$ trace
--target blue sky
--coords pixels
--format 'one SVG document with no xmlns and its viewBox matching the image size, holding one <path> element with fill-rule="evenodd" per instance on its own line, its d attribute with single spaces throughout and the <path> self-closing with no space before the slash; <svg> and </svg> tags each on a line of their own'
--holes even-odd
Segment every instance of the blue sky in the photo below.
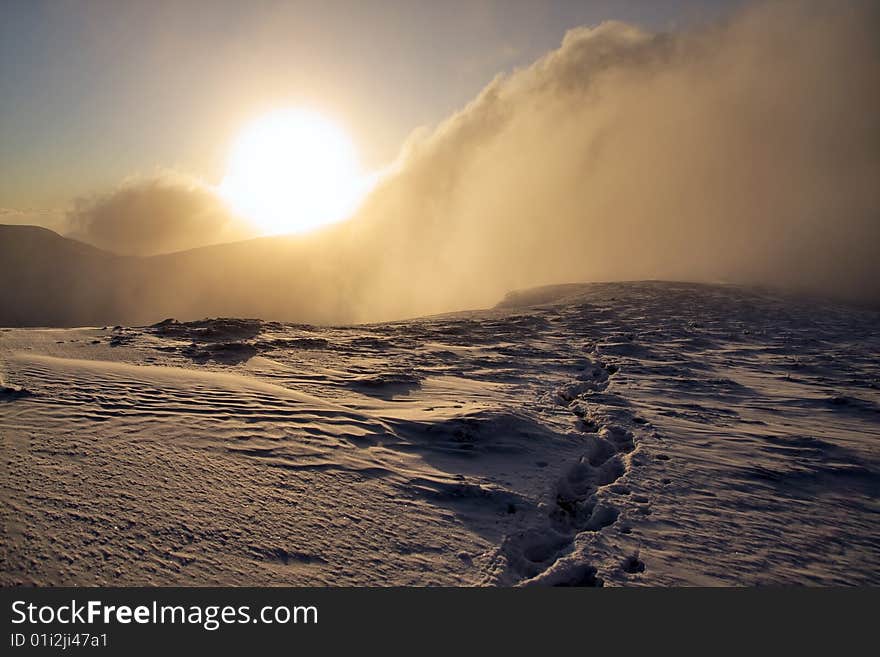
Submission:
<svg viewBox="0 0 880 657">
<path fill-rule="evenodd" d="M 246 121 L 276 106 L 305 105 L 327 114 L 343 125 L 356 144 L 366 168 L 379 167 L 393 158 L 406 135 L 419 126 L 432 125 L 466 103 L 496 74 L 527 64 L 558 45 L 567 29 L 614 18 L 656 29 L 669 29 L 716 18 L 740 3 L 735 0 L 595 1 L 460 0 L 421 2 L 415 0 L 292 2 L 186 1 L 152 2 L 4 0 L 0 9 L 0 208 L 63 208 L 74 198 L 106 189 L 126 177 L 171 167 L 217 183 L 230 143 Z"/>
</svg>

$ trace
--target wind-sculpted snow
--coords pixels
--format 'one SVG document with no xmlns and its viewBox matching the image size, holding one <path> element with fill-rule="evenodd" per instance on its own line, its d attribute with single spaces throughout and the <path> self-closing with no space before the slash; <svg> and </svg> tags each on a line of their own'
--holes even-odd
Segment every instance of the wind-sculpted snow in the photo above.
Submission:
<svg viewBox="0 0 880 657">
<path fill-rule="evenodd" d="M 0 434 L 4 438 L 2 584 L 174 584 L 488 585 L 880 584 L 880 528 L 876 522 L 880 484 L 880 313 L 801 301 L 733 287 L 649 282 L 558 286 L 510 294 L 496 309 L 392 323 L 343 327 L 322 327 L 230 318 L 181 323 L 170 319 L 150 326 L 0 331 Z"/>
</svg>

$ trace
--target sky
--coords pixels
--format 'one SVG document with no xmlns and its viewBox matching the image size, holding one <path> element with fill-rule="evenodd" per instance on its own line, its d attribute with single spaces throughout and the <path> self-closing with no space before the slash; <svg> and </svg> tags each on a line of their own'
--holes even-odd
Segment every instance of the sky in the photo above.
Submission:
<svg viewBox="0 0 880 657">
<path fill-rule="evenodd" d="M 0 209 L 25 211 L 38 223 L 42 211 L 63 211 L 75 200 L 112 187 L 128 177 L 164 170 L 184 171 L 213 185 L 220 181 L 231 142 L 249 120 L 279 106 L 307 106 L 332 118 L 352 137 L 365 169 L 378 169 L 393 160 L 412 130 L 434 125 L 468 102 L 499 73 L 523 67 L 559 45 L 567 29 L 615 18 L 658 31 L 716 20 L 738 4 L 733 0 L 605 1 L 453 0 L 446 2 L 408 0 L 293 2 L 183 1 L 119 2 L 99 0 L 4 0 L 0 8 Z"/>
<path fill-rule="evenodd" d="M 0 12 L 0 224 L 37 224 L 120 256 L 186 258 L 195 249 L 189 274 L 143 282 L 163 304 L 198 302 L 198 289 L 182 294 L 182 280 L 196 285 L 219 272 L 221 300 L 236 292 L 245 304 L 223 312 L 309 321 L 376 321 L 491 305 L 510 290 L 568 281 L 665 279 L 766 285 L 876 304 L 880 291 L 876 245 L 880 243 L 880 38 L 880 6 L 870 0 L 759 0 L 736 2 L 556 2 L 520 1 L 257 3 L 20 2 L 4 0 Z M 281 305 L 246 311 L 259 298 Z M 360 165 L 351 165 L 349 138 L 360 153 Z M 275 112 L 295 106 L 312 112 Z"/>
</svg>

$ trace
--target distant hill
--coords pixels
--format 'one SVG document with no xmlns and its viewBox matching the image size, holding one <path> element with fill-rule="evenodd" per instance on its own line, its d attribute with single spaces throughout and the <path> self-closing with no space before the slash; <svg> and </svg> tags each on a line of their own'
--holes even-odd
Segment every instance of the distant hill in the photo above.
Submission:
<svg viewBox="0 0 880 657">
<path fill-rule="evenodd" d="M 171 317 L 183 321 L 214 317 L 248 317 L 316 324 L 342 324 L 392 320 L 471 308 L 489 307 L 510 290 L 552 282 L 558 272 L 538 276 L 523 271 L 515 250 L 495 245 L 487 253 L 473 248 L 460 253 L 440 246 L 432 228 L 413 222 L 409 227 L 382 222 L 360 224 L 352 220 L 308 235 L 267 237 L 148 257 L 116 255 L 36 226 L 0 225 L 0 326 L 56 326 L 147 325 Z M 831 277 L 823 285 L 799 286 L 778 281 L 772 287 L 876 306 L 880 293 L 877 282 L 866 275 L 860 289 L 839 285 Z M 577 292 L 577 286 L 556 285 L 509 294 L 501 307 L 513 307 L 543 303 Z M 568 280 L 595 280 L 597 276 L 574 271 Z M 751 285 L 772 282 L 746 278 L 737 282 Z M 592 261 L 585 256 L 583 265 L 589 269 Z"/>
<path fill-rule="evenodd" d="M 0 225 L 0 324 L 7 326 L 25 326 L 36 325 L 65 326 L 97 323 L 116 314 L 117 304 L 113 283 L 127 266 L 126 259 L 100 250 L 87 244 L 63 237 L 47 229 L 33 226 Z"/>
<path fill-rule="evenodd" d="M 47 229 L 33 226 L 0 226 L 0 326 L 74 326 L 116 324 L 140 325 L 171 317 L 194 319 L 209 316 L 257 316 L 290 321 L 327 322 L 354 321 L 353 307 L 344 296 L 355 291 L 350 284 L 329 285 L 338 275 L 331 250 L 323 249 L 320 259 L 303 251 L 308 238 L 277 237 L 206 247 L 184 252 L 148 257 L 119 256 L 59 235 Z"/>
</svg>

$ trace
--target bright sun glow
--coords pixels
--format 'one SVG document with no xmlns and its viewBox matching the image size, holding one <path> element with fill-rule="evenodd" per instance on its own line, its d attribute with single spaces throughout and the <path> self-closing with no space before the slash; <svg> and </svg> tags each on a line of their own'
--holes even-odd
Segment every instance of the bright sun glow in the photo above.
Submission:
<svg viewBox="0 0 880 657">
<path fill-rule="evenodd" d="M 218 190 L 234 211 L 252 221 L 262 234 L 273 234 L 306 231 L 322 225 L 344 219 L 352 213 L 370 187 L 370 179 L 361 173 L 353 144 L 337 126 L 318 114 L 306 110 L 293 109 L 276 111 L 255 121 L 243 131 L 233 146 L 225 177 Z"/>
</svg>

